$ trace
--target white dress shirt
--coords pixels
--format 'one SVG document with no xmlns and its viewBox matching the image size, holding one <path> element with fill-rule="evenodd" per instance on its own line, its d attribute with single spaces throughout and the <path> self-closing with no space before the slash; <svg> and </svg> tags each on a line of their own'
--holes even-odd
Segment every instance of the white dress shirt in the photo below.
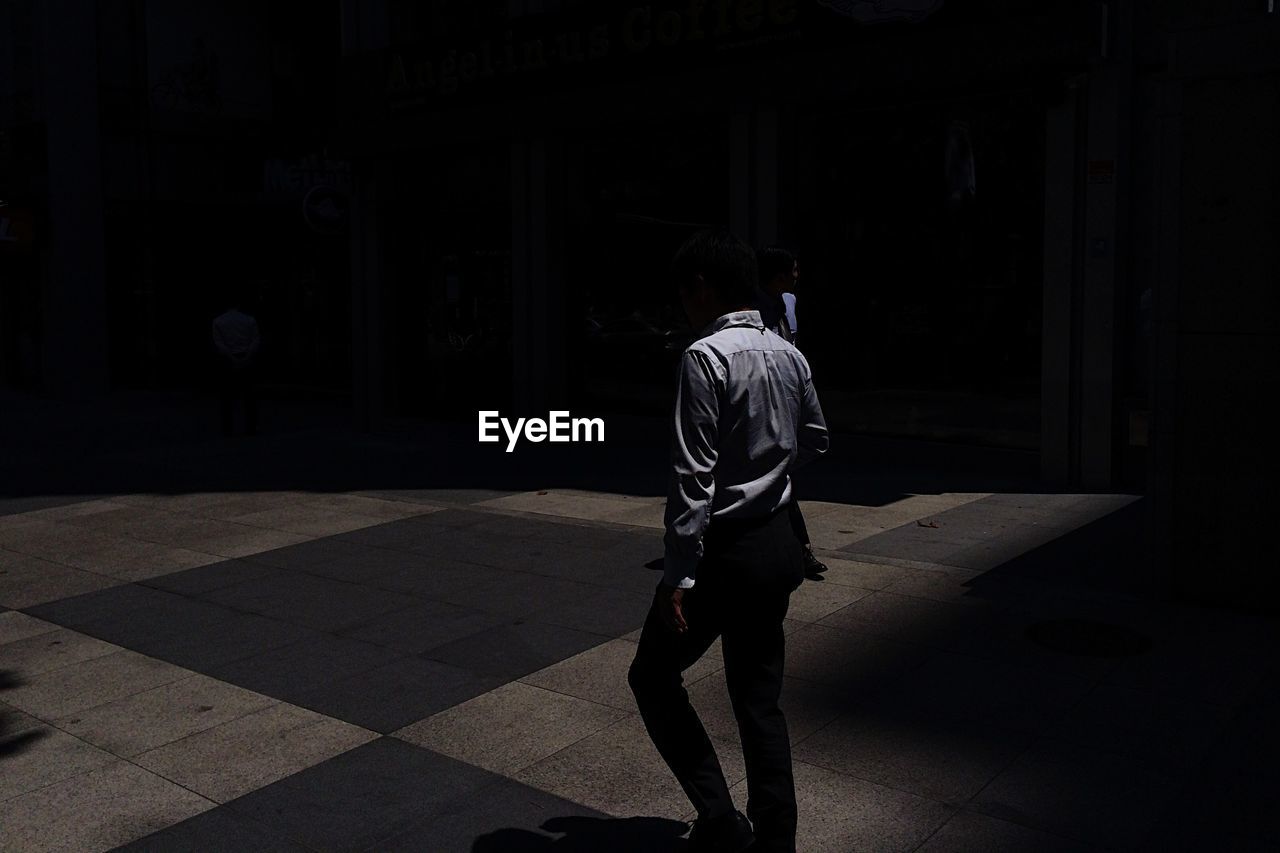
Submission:
<svg viewBox="0 0 1280 853">
<path fill-rule="evenodd" d="M 829 437 L 807 362 L 797 349 L 763 326 L 759 311 L 739 311 L 721 316 L 704 330 L 700 338 L 687 348 L 681 360 L 671 448 L 672 472 L 665 516 L 664 583 L 686 588 L 694 586 L 705 532 L 714 518 L 746 518 L 766 516 L 791 500 L 790 471 L 828 450 Z"/>
</svg>

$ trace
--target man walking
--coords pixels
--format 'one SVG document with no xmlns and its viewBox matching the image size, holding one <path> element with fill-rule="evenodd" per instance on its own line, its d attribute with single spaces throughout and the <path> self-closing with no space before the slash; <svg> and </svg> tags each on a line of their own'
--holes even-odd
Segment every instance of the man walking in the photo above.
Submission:
<svg viewBox="0 0 1280 853">
<path fill-rule="evenodd" d="M 760 286 L 760 312 L 764 326 L 796 346 L 798 332 L 795 290 L 799 277 L 798 263 L 794 255 L 784 247 L 770 246 L 759 251 L 757 257 Z M 805 576 L 808 580 L 823 581 L 827 567 L 813 552 L 807 526 L 797 498 L 793 493 L 789 511 L 793 527 L 804 548 Z"/>
<path fill-rule="evenodd" d="M 742 240 L 724 230 L 697 233 L 678 251 L 671 268 L 688 319 L 703 334 L 684 353 L 680 366 L 671 451 L 672 472 L 666 515 L 664 574 L 642 632 L 628 678 L 649 734 L 698 813 L 690 837 L 690 851 L 794 851 L 797 819 L 789 736 L 779 704 L 784 662 L 783 622 L 791 594 L 803 578 L 803 550 L 789 521 L 790 470 L 826 451 L 829 439 L 806 360 L 791 344 L 767 332 L 754 305 L 757 283 L 756 255 Z M 715 751 L 682 685 L 682 675 L 718 637 L 722 637 L 726 679 L 741 737 L 748 778 L 747 818 L 735 809 Z"/>
</svg>

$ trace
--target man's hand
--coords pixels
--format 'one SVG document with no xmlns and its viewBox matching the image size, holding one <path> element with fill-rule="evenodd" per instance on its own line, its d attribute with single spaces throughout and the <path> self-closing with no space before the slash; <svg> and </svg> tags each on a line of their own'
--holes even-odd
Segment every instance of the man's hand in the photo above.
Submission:
<svg viewBox="0 0 1280 853">
<path fill-rule="evenodd" d="M 672 631 L 681 635 L 689 630 L 683 611 L 683 600 L 686 590 L 661 584 L 658 588 L 656 595 L 656 600 L 660 615 L 665 625 Z"/>
</svg>

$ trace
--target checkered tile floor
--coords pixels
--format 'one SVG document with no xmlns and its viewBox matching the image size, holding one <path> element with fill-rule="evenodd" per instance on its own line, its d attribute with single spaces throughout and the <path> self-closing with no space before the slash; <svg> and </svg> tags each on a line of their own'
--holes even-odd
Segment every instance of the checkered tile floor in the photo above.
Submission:
<svg viewBox="0 0 1280 853">
<path fill-rule="evenodd" d="M 600 493 L 551 491 L 520 493 L 126 495 L 0 515 L 0 783 L 0 850 L 543 850 L 677 850 L 690 807 L 647 741 L 624 679 L 656 576 L 643 565 L 661 554 L 661 501 Z M 1219 738 L 1245 739 L 1277 699 L 1266 625 L 1077 590 L 1034 568 L 1010 572 L 1019 560 L 1122 508 L 1130 499 L 1105 496 L 919 495 L 878 508 L 806 503 L 810 532 L 831 568 L 826 583 L 806 583 L 792 599 L 785 704 L 795 745 L 804 850 L 1067 850 L 1138 846 L 1182 820 L 1184 833 L 1214 825 L 1218 811 L 1187 814 L 1188 782 Z M 1051 652 L 1024 638 L 1027 624 L 1066 612 L 1125 622 L 1182 641 L 1137 660 L 1085 658 Z M 715 648 L 685 676 L 741 804 L 745 777 Z"/>
</svg>

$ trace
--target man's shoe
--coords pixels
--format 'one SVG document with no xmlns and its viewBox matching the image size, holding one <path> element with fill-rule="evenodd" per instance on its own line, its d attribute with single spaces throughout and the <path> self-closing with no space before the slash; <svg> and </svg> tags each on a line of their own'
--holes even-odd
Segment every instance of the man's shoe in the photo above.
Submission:
<svg viewBox="0 0 1280 853">
<path fill-rule="evenodd" d="M 804 548 L 804 573 L 807 580 L 820 581 L 824 580 L 823 572 L 824 574 L 829 568 L 817 558 L 810 547 Z"/>
<path fill-rule="evenodd" d="M 689 836 L 688 853 L 743 853 L 753 844 L 754 838 L 749 821 L 741 812 L 736 811 L 712 819 L 700 818 L 695 821 Z"/>
</svg>

